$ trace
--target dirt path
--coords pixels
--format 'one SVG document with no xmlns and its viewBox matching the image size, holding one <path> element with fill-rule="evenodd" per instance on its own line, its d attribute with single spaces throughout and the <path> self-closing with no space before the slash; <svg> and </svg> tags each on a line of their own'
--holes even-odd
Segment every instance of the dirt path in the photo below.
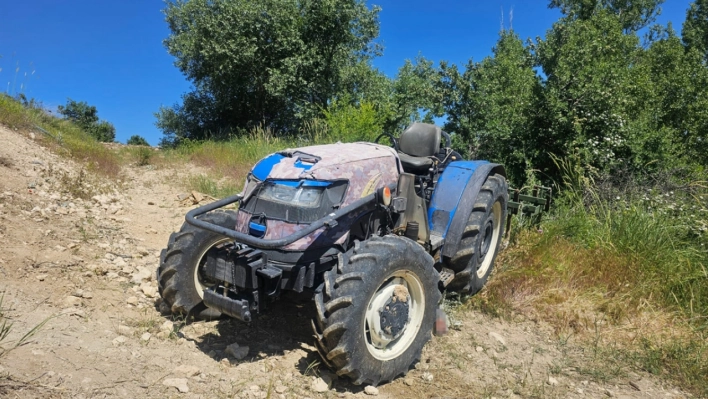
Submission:
<svg viewBox="0 0 708 399">
<path fill-rule="evenodd" d="M 2 346 L 7 348 L 38 324 L 46 322 L 26 343 L 0 356 L 0 397 L 83 398 L 106 397 L 153 398 L 304 398 L 367 397 L 371 392 L 382 398 L 455 397 L 589 397 L 660 398 L 689 396 L 648 376 L 628 372 L 610 380 L 584 370 L 591 356 L 569 342 L 560 342 L 548 328 L 528 320 L 511 323 L 462 310 L 453 313 L 454 326 L 448 335 L 434 338 L 426 347 L 420 364 L 404 378 L 367 392 L 329 373 L 318 361 L 308 323 L 313 311 L 308 298 L 288 298 L 249 326 L 231 319 L 185 326 L 160 313 L 154 275 L 160 251 L 171 232 L 179 228 L 188 208 L 176 200 L 181 179 L 190 171 L 126 167 L 126 179 L 112 186 L 81 176 L 80 167 L 49 152 L 29 138 L 0 126 L 0 257 L 0 293 L 4 293 L 5 314 L 13 322 L 12 331 Z M 238 361 L 228 354 L 228 345 L 248 346 L 248 356 Z M 68 187 L 77 193 L 93 190 L 96 195 L 84 200 L 61 192 Z"/>
</svg>

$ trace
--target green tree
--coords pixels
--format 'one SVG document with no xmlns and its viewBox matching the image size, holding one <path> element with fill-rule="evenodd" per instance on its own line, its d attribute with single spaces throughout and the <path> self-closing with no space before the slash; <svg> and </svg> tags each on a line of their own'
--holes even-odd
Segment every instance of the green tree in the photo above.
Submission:
<svg viewBox="0 0 708 399">
<path fill-rule="evenodd" d="M 600 11 L 609 11 L 617 16 L 622 27 L 625 31 L 634 32 L 653 23 L 661 11 L 660 5 L 666 0 L 550 0 L 549 8 L 559 8 L 562 13 L 573 19 L 587 20 Z"/>
<path fill-rule="evenodd" d="M 139 135 L 133 135 L 127 140 L 126 145 L 146 146 L 150 146 L 146 139 Z"/>
<path fill-rule="evenodd" d="M 58 112 L 63 115 L 66 119 L 70 120 L 76 124 L 99 141 L 106 142 L 113 142 L 115 139 L 115 127 L 110 123 L 99 119 L 96 107 L 82 101 L 78 102 L 69 98 L 66 105 L 58 105 Z"/>
<path fill-rule="evenodd" d="M 444 105 L 448 120 L 445 127 L 448 131 L 455 132 L 455 140 L 467 157 L 493 160 L 504 163 L 512 181 L 517 184 L 523 184 L 526 171 L 538 156 L 538 152 L 548 150 L 548 146 L 537 146 L 541 134 L 535 130 L 536 110 L 540 88 L 540 79 L 533 70 L 534 60 L 529 49 L 525 46 L 516 33 L 510 30 L 503 30 L 493 51 L 493 55 L 475 64 L 471 59 L 462 73 L 454 66 L 450 66 L 446 63 L 441 64 L 440 92 L 445 93 Z"/>
<path fill-rule="evenodd" d="M 690 50 L 694 49 L 698 52 L 703 55 L 704 62 L 708 63 L 708 0 L 697 0 L 690 4 L 682 30 L 682 39 L 688 49 Z"/>
<path fill-rule="evenodd" d="M 184 95 L 182 104 L 161 108 L 156 115 L 157 125 L 170 139 L 211 137 L 222 138 L 232 133 L 261 124 L 287 132 L 295 132 L 301 121 L 318 114 L 338 95 L 360 84 L 359 79 L 367 74 L 361 70 L 370 67 L 370 59 L 380 53 L 380 48 L 373 41 L 378 34 L 378 7 L 369 9 L 362 0 L 169 0 L 164 11 L 171 34 L 164 42 L 168 52 L 176 58 L 175 64 L 194 85 L 194 90 Z"/>
</svg>

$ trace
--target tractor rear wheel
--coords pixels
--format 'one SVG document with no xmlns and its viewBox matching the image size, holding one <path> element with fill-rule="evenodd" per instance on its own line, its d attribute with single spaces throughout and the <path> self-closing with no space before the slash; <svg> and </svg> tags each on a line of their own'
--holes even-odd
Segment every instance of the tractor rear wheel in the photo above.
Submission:
<svg viewBox="0 0 708 399">
<path fill-rule="evenodd" d="M 495 259 L 504 235 L 504 224 L 506 219 L 508 198 L 508 186 L 505 178 L 498 174 L 489 175 L 479 192 L 461 239 L 457 252 L 450 260 L 447 266 L 457 273 L 447 289 L 469 295 L 474 295 L 482 289 L 492 271 Z"/>
<path fill-rule="evenodd" d="M 214 319 L 220 317 L 221 313 L 207 307 L 203 303 L 203 290 L 212 284 L 202 274 L 202 270 L 210 251 L 218 251 L 234 240 L 227 237 L 184 223 L 179 232 L 174 233 L 170 236 L 167 248 L 162 251 L 157 276 L 159 292 L 164 302 L 170 307 L 172 314 L 181 315 L 193 319 Z M 233 228 L 236 224 L 236 213 L 229 211 L 218 211 L 207 214 L 199 219 L 223 227 Z"/>
<path fill-rule="evenodd" d="M 324 362 L 336 371 L 338 375 L 349 377 L 356 385 L 365 384 L 376 385 L 406 374 L 410 367 L 419 361 L 423 347 L 430 338 L 437 305 L 441 295 L 437 285 L 439 277 L 433 266 L 433 259 L 420 245 L 408 239 L 396 236 L 373 237 L 358 243 L 346 254 L 341 254 L 337 266 L 324 274 L 324 283 L 317 288 L 315 298 L 317 316 L 313 321 L 317 347 Z"/>
</svg>

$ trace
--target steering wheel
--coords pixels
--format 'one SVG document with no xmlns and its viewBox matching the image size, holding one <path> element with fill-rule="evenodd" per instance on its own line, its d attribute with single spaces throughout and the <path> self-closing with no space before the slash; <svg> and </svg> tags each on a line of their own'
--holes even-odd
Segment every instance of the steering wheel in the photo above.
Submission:
<svg viewBox="0 0 708 399">
<path fill-rule="evenodd" d="M 377 137 L 374 142 L 378 144 L 381 138 L 385 137 L 384 136 L 388 137 L 392 144 L 394 149 L 398 152 L 399 150 L 400 152 L 399 148 L 398 143 L 396 139 L 392 134 L 385 132 L 384 132 Z M 449 139 L 448 137 L 448 141 L 449 143 Z"/>
</svg>

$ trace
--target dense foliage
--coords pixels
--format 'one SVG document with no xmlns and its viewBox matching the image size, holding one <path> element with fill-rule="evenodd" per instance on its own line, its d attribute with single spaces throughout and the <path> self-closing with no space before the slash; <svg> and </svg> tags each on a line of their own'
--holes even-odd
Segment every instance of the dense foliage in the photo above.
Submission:
<svg viewBox="0 0 708 399">
<path fill-rule="evenodd" d="M 145 146 L 149 146 L 149 144 L 146 139 L 139 135 L 133 135 L 127 140 L 126 144 L 129 145 Z"/>
<path fill-rule="evenodd" d="M 103 120 L 99 120 L 96 107 L 82 101 L 78 102 L 69 98 L 66 105 L 58 105 L 58 112 L 67 119 L 73 122 L 96 139 L 103 142 L 111 142 L 115 141 L 115 127 L 109 122 Z"/>
</svg>

